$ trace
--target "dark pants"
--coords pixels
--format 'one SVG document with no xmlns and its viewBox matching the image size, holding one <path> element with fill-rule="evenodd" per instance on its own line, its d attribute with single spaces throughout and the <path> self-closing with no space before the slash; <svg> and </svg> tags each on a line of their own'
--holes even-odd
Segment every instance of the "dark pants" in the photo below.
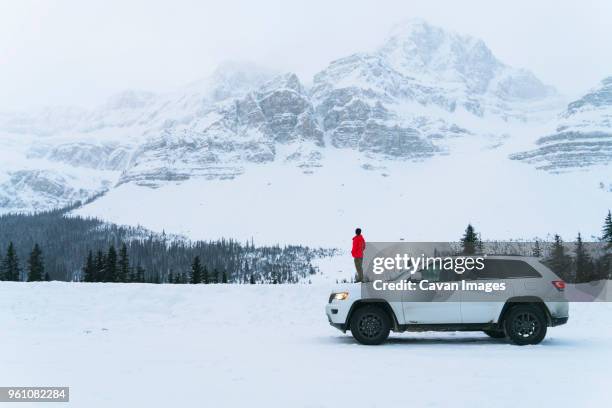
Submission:
<svg viewBox="0 0 612 408">
<path fill-rule="evenodd" d="M 363 258 L 354 258 L 354 261 L 357 274 L 357 282 L 363 282 Z"/>
</svg>

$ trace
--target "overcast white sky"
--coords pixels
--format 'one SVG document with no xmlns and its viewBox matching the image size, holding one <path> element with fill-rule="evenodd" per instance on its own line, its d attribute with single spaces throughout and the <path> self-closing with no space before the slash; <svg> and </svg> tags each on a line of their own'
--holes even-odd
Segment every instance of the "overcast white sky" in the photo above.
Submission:
<svg viewBox="0 0 612 408">
<path fill-rule="evenodd" d="M 555 1 L 551 0 L 471 1 L 310 0 L 306 1 L 274 0 L 171 1 L 139 0 L 102 1 L 92 0 L 0 0 L 0 110 L 17 110 L 46 105 L 76 105 L 91 106 L 124 89 L 168 90 L 208 75 L 221 62 L 227 60 L 249 60 L 268 67 L 295 72 L 306 82 L 330 61 L 357 51 L 368 51 L 380 44 L 393 24 L 412 17 L 419 17 L 448 29 L 482 38 L 498 58 L 507 64 L 530 69 L 544 81 L 569 94 L 580 93 L 612 73 L 612 0 Z"/>
</svg>

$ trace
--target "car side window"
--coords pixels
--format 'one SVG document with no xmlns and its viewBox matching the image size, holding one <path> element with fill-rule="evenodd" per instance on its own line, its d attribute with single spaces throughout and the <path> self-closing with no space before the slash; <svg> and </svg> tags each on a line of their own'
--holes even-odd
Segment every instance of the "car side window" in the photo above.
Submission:
<svg viewBox="0 0 612 408">
<path fill-rule="evenodd" d="M 427 280 L 430 282 L 450 282 L 456 280 L 456 274 L 453 270 L 440 269 L 433 265 L 420 271 L 422 275 L 421 280 Z"/>
<path fill-rule="evenodd" d="M 510 260 L 488 259 L 484 261 L 484 268 L 481 270 L 474 270 L 471 279 L 483 280 L 490 279 L 504 279 L 527 278 L 534 278 L 541 277 L 540 273 L 536 271 L 533 267 L 526 262 L 521 260 Z"/>
<path fill-rule="evenodd" d="M 505 271 L 508 278 L 541 278 L 542 276 L 539 272 L 525 261 L 515 260 L 506 260 L 505 263 Z"/>
</svg>

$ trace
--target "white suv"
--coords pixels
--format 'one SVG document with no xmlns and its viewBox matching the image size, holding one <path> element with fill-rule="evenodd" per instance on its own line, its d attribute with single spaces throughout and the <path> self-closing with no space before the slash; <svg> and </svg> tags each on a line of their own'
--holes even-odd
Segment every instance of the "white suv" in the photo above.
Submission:
<svg viewBox="0 0 612 408">
<path fill-rule="evenodd" d="M 506 289 L 502 291 L 481 292 L 476 296 L 474 292 L 460 289 L 452 292 L 444 301 L 425 301 L 421 290 L 403 291 L 397 296 L 387 299 L 369 295 L 365 297 L 360 284 L 343 284 L 333 291 L 326 307 L 326 313 L 330 324 L 344 332 L 350 330 L 354 338 L 362 344 L 380 344 L 385 341 L 391 329 L 396 332 L 411 331 L 481 331 L 494 338 L 507 338 L 516 345 L 537 344 L 543 340 L 549 327 L 565 324 L 568 319 L 569 306 L 564 294 L 565 283 L 537 258 L 508 256 L 489 256 L 485 261 L 484 269 L 463 275 L 432 273 L 426 269 L 411 275 L 399 276 L 397 280 L 403 279 L 418 284 L 423 281 L 434 282 L 463 281 L 471 283 L 503 283 Z"/>
</svg>

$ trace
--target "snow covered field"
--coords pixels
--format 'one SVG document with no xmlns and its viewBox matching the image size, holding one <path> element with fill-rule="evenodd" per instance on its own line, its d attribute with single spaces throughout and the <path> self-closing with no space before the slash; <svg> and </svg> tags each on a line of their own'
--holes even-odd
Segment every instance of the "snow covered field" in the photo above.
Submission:
<svg viewBox="0 0 612 408">
<path fill-rule="evenodd" d="M 609 403 L 612 360 L 612 304 L 572 304 L 569 325 L 550 329 L 547 339 L 538 346 L 516 347 L 478 333 L 450 333 L 394 334 L 386 345 L 377 347 L 362 346 L 328 325 L 323 309 L 331 288 L 327 284 L 269 286 L 109 284 L 0 282 L 0 385 L 46 385 L 71 386 L 71 407 L 328 407 L 346 406 L 373 407 L 426 406 L 513 407 L 517 406 L 602 407 Z"/>
</svg>

